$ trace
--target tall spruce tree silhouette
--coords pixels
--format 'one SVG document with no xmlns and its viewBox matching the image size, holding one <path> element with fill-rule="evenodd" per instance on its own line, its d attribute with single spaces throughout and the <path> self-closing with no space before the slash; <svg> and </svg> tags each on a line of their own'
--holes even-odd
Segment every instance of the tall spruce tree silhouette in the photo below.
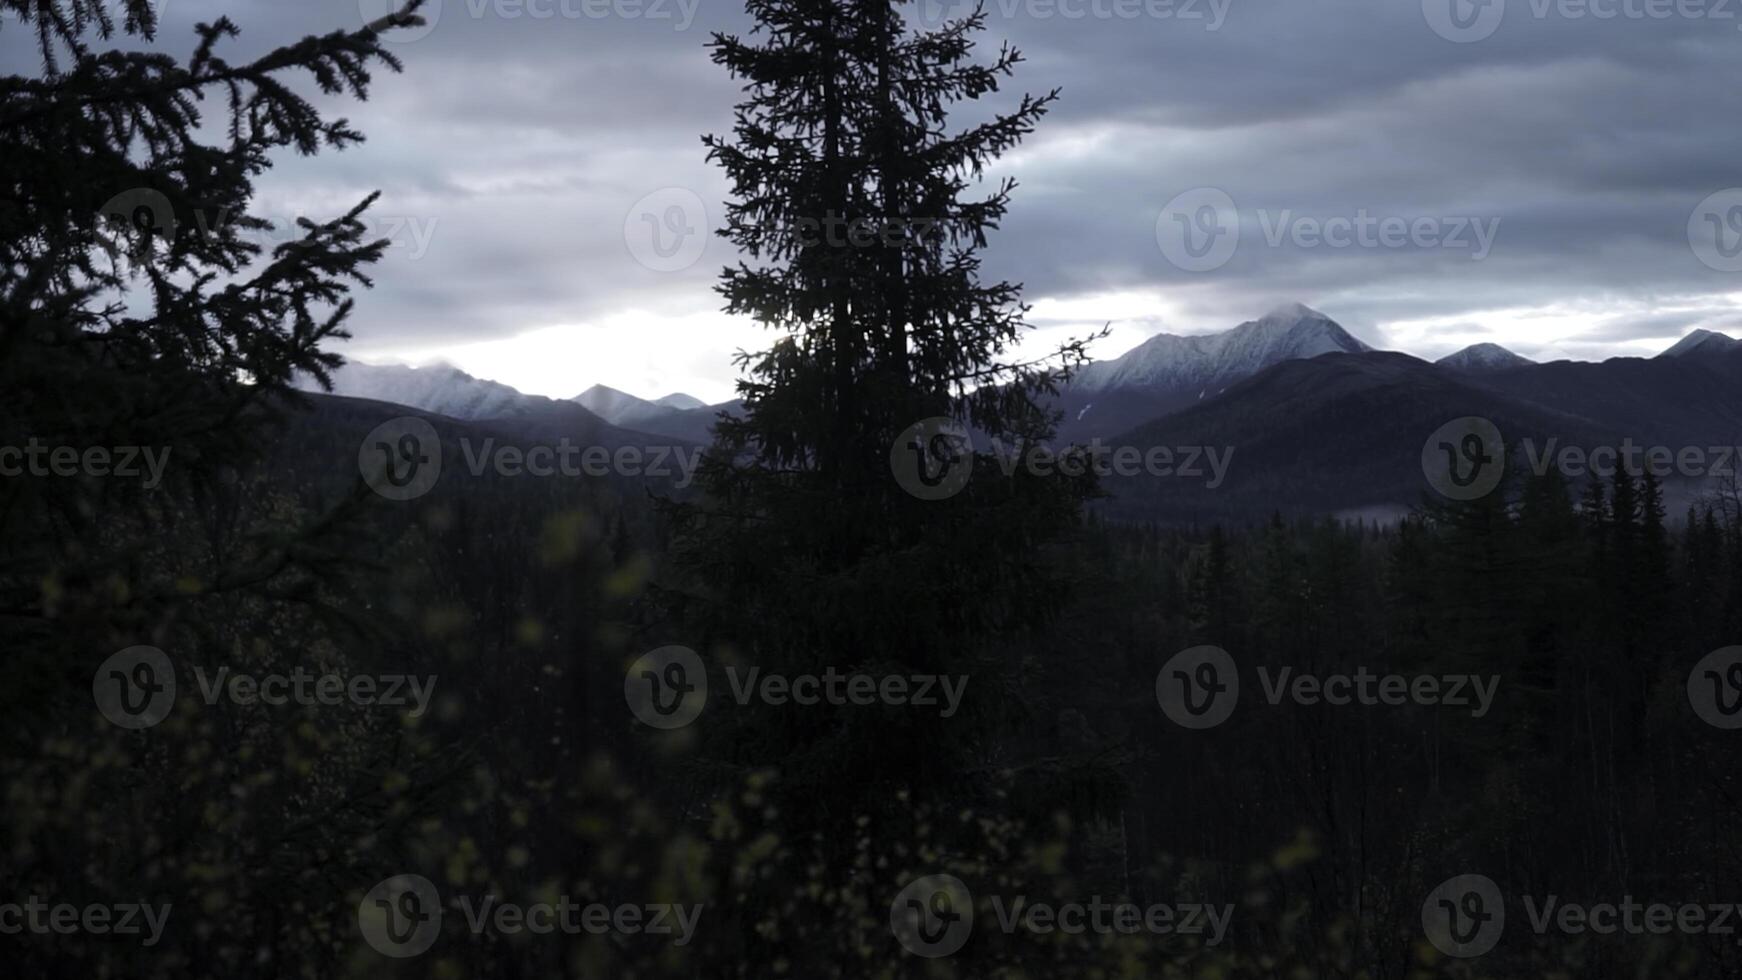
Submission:
<svg viewBox="0 0 1742 980">
<path fill-rule="evenodd" d="M 1029 134 L 1059 93 L 1022 97 L 977 125 L 951 131 L 950 107 L 995 95 L 1023 57 L 1007 45 L 986 63 L 975 59 L 975 35 L 986 26 L 984 9 L 930 31 L 908 22 L 899 0 L 751 0 L 755 41 L 716 34 L 712 57 L 746 85 L 732 137 L 703 140 L 733 185 L 722 234 L 746 256 L 718 284 L 728 313 L 751 317 L 778 334 L 768 350 L 739 354 L 743 415 L 722 418 L 698 479 L 706 501 L 669 507 L 676 524 L 674 549 L 691 578 L 677 591 L 697 641 L 762 672 L 966 676 L 969 684 L 958 714 L 914 705 L 748 705 L 706 715 L 708 751 L 728 769 L 777 768 L 776 795 L 787 828 L 828 827 L 915 800 L 973 801 L 988 793 L 988 778 L 1011 761 L 1003 735 L 1034 720 L 1019 686 L 1025 652 L 1064 599 L 1063 582 L 1047 567 L 1045 548 L 1076 522 L 1095 482 L 1089 473 L 1006 471 L 982 451 L 956 495 L 931 501 L 905 491 L 891 464 L 903 431 L 928 417 L 954 418 L 983 442 L 1030 445 L 1050 437 L 1054 422 L 1044 400 L 1084 357 L 1085 337 L 1035 361 L 1013 361 L 1009 352 L 1026 327 L 1018 283 L 981 281 L 980 251 L 1004 217 L 1015 182 L 988 180 L 985 167 Z"/>
<path fill-rule="evenodd" d="M 44 67 L 40 77 L 0 77 L 0 154 L 5 188 L 0 214 L 0 443 L 80 447 L 148 447 L 161 453 L 168 490 L 208 487 L 270 446 L 266 428 L 298 371 L 324 379 L 340 360 L 325 347 L 344 337 L 353 286 L 370 284 L 362 270 L 380 258 L 388 242 L 367 240 L 361 216 L 374 196 L 327 220 L 299 219 L 300 235 L 269 250 L 260 242 L 269 222 L 248 213 L 256 180 L 279 148 L 307 155 L 363 139 L 344 119 L 328 120 L 291 85 L 303 72 L 324 93 L 367 98 L 372 68 L 401 68 L 379 37 L 394 26 L 418 24 L 419 0 L 374 24 L 302 40 L 241 64 L 226 61 L 218 49 L 239 30 L 226 16 L 197 27 L 197 45 L 185 63 L 157 50 L 102 50 L 92 45 L 122 35 L 155 40 L 158 22 L 154 0 L 0 0 L 7 29 L 34 29 Z M 0 486 L 0 519 L 8 548 L 0 563 L 0 605 L 21 623 L 97 626 L 108 612 L 166 602 L 189 591 L 147 560 L 163 511 L 139 505 L 139 480 L 27 478 Z M 290 547 L 253 553 L 246 569 L 212 570 L 194 591 L 263 583 L 298 560 Z M 224 114 L 216 121 L 205 115 L 213 95 Z"/>
<path fill-rule="evenodd" d="M 43 67 L 35 77 L 0 76 L 0 447 L 52 448 L 53 470 L 0 479 L 0 645 L 8 654 L 0 706 L 13 721 L 0 748 L 7 786 L 42 790 L 13 797 L 3 890 L 84 896 L 113 891 L 180 901 L 200 875 L 209 909 L 225 908 L 228 929 L 171 931 L 160 945 L 24 943 L 8 964 L 28 976 L 75 972 L 138 976 L 232 976 L 265 957 L 284 975 L 332 975 L 340 970 L 330 931 L 329 896 L 271 855 L 275 838 L 324 863 L 323 873 L 362 877 L 343 841 L 380 831 L 381 774 L 370 738 L 351 730 L 298 770 L 297 733 L 216 705 L 195 722 L 174 695 L 175 673 L 216 654 L 249 663 L 235 640 L 310 657 L 340 603 L 339 567 L 361 562 L 336 513 L 303 517 L 253 464 L 268 458 L 298 371 L 326 379 L 357 288 L 388 242 L 370 241 L 361 215 L 374 196 L 328 217 L 300 219 L 291 239 L 263 245 L 268 223 L 251 211 L 257 180 L 278 150 L 309 155 L 363 139 L 344 119 L 326 119 L 307 93 L 366 98 L 373 70 L 401 68 L 380 37 L 395 26 L 415 26 L 421 0 L 378 22 L 301 40 L 241 63 L 220 54 L 239 29 L 225 16 L 200 26 L 185 61 L 156 46 L 157 0 L 0 0 L 0 30 L 34 32 Z M 140 690 L 169 698 L 147 739 L 92 701 L 107 656 L 135 646 L 162 646 L 170 674 L 150 668 Z M 162 464 L 150 484 L 128 471 L 147 452 Z M 208 744 L 221 764 L 201 764 Z"/>
</svg>

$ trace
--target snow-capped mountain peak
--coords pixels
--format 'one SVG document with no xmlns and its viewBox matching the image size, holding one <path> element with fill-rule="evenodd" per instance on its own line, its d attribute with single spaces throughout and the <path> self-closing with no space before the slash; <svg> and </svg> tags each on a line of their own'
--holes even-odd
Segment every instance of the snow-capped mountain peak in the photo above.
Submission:
<svg viewBox="0 0 1742 980">
<path fill-rule="evenodd" d="M 1695 329 L 1674 345 L 1661 353 L 1659 357 L 1680 357 L 1696 352 L 1703 354 L 1721 353 L 1742 347 L 1742 341 L 1707 329 Z"/>
<path fill-rule="evenodd" d="M 1260 323 L 1273 323 L 1292 324 L 1300 321 L 1314 319 L 1329 320 L 1325 315 L 1299 302 L 1288 302 L 1275 307 L 1259 319 Z"/>
<path fill-rule="evenodd" d="M 458 419 L 471 420 L 521 416 L 542 399 L 526 395 L 507 385 L 476 378 L 446 363 L 434 363 L 418 367 L 399 364 L 378 365 L 352 360 L 333 373 L 332 394 L 394 403 Z M 301 377 L 294 385 L 300 390 L 316 392 L 321 390 L 311 377 Z"/>
<path fill-rule="evenodd" d="M 1314 357 L 1333 352 L 1360 353 L 1371 349 L 1330 318 L 1302 304 L 1292 302 L 1222 333 L 1187 336 L 1160 333 L 1117 359 L 1087 365 L 1072 383 L 1079 392 L 1128 387 L 1217 390 L 1284 360 Z"/>
<path fill-rule="evenodd" d="M 579 404 L 609 421 L 625 413 L 651 404 L 640 398 L 602 384 L 596 384 L 569 400 Z"/>
<path fill-rule="evenodd" d="M 571 400 L 587 408 L 613 424 L 628 425 L 677 413 L 707 407 L 705 402 L 683 393 L 675 393 L 650 401 L 604 385 L 595 385 Z"/>
<path fill-rule="evenodd" d="M 681 411 L 693 410 L 707 407 L 706 403 L 700 399 L 684 393 L 676 392 L 654 400 L 654 404 Z"/>
<path fill-rule="evenodd" d="M 1463 372 L 1482 372 L 1503 370 L 1529 365 L 1535 363 L 1495 343 L 1482 342 L 1468 346 L 1435 362 L 1442 367 Z"/>
</svg>

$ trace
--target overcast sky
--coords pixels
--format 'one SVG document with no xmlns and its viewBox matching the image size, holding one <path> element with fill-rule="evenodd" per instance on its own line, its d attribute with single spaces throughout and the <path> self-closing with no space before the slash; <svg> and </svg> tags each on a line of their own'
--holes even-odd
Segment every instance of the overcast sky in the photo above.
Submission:
<svg viewBox="0 0 1742 980">
<path fill-rule="evenodd" d="M 1029 56 L 1010 93 L 1063 87 L 1063 98 L 1032 139 L 998 166 L 1023 184 L 988 256 L 987 273 L 1025 282 L 1039 338 L 1114 324 L 1099 354 L 1112 357 L 1154 333 L 1219 331 L 1293 299 L 1322 310 L 1372 344 L 1433 358 L 1487 339 L 1531 357 L 1595 358 L 1660 350 L 1696 326 L 1742 334 L 1742 2 L 1719 0 L 1184 0 L 989 0 L 988 48 L 1008 38 Z M 330 216 L 374 188 L 384 192 L 374 215 L 395 246 L 358 305 L 346 354 L 372 360 L 440 358 L 530 392 L 566 398 L 599 381 L 648 398 L 682 389 L 712 401 L 731 397 L 731 351 L 761 344 L 762 330 L 720 316 L 713 281 L 734 255 L 725 240 L 676 232 L 718 224 L 726 183 L 703 159 L 700 134 L 727 132 L 738 89 L 704 50 L 710 34 L 749 26 L 733 0 L 430 0 L 430 25 L 395 42 L 407 72 L 381 78 L 370 103 L 330 102 L 369 137 L 364 146 L 303 161 L 288 155 L 261 188 L 262 214 Z M 228 13 L 244 31 L 228 58 L 377 17 L 389 0 L 164 0 L 161 46 L 185 55 L 194 22 Z M 13 72 L 34 65 L 30 36 L 11 21 L 0 30 L 0 54 Z M 917 0 L 918 17 L 950 16 L 962 3 Z"/>
</svg>

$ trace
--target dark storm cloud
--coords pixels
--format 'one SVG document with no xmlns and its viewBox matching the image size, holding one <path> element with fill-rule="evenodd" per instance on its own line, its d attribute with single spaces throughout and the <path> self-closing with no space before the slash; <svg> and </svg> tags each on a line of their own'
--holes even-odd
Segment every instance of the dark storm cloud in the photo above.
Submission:
<svg viewBox="0 0 1742 980">
<path fill-rule="evenodd" d="M 994 171 L 1023 183 L 987 271 L 1025 282 L 1031 298 L 1149 290 L 1166 299 L 1170 329 L 1223 327 L 1290 298 L 1323 308 L 1373 343 L 1387 343 L 1394 322 L 1436 320 L 1479 334 L 1488 310 L 1570 307 L 1616 311 L 1564 340 L 1564 349 L 1599 355 L 1631 340 L 1673 338 L 1691 326 L 1731 327 L 1741 273 L 1712 268 L 1690 243 L 1689 220 L 1709 194 L 1742 184 L 1736 129 L 1742 95 L 1732 83 L 1742 48 L 1736 15 L 1721 6 L 1700 17 L 1597 16 L 1550 0 L 1507 0 L 1492 35 L 1463 44 L 1437 34 L 1427 13 L 1454 0 L 1292 2 L 1273 0 L 1180 0 L 1165 17 L 1119 0 L 989 0 L 988 50 L 1009 39 L 1029 56 L 1001 100 L 1058 86 L 1065 95 L 1034 137 Z M 717 224 L 726 184 L 704 161 L 699 135 L 728 131 L 738 86 L 707 59 L 709 32 L 748 27 L 737 3 L 688 0 L 443 0 L 430 28 L 395 46 L 408 71 L 382 79 L 370 104 L 332 104 L 371 137 L 363 148 L 306 161 L 287 158 L 261 190 L 279 209 L 334 209 L 377 187 L 385 192 L 378 211 L 426 235 L 390 252 L 353 323 L 360 343 L 424 347 L 506 336 L 553 323 L 587 323 L 630 308 L 675 316 L 714 308 L 713 275 L 733 257 L 718 239 L 686 270 L 660 273 L 639 264 L 624 237 L 625 218 L 644 195 L 671 186 L 693 189 Z M 185 53 L 192 23 L 227 12 L 245 31 L 231 58 L 379 15 L 384 0 L 312 0 L 298 3 L 165 0 L 161 45 Z M 1240 246 L 1226 262 L 1204 272 L 1182 269 L 1158 244 L 1157 223 L 1170 199 L 1199 187 L 1224 191 L 1239 211 Z M 1437 234 L 1401 244 L 1327 244 L 1319 232 L 1362 220 L 1438 224 Z M 33 62 L 29 36 L 12 23 L 0 32 L 0 52 L 13 70 Z M 1482 251 L 1445 242 L 1457 221 L 1493 231 Z M 962 4 L 920 0 L 921 17 L 957 11 Z M 1651 310 L 1657 297 L 1676 297 L 1670 313 Z"/>
</svg>

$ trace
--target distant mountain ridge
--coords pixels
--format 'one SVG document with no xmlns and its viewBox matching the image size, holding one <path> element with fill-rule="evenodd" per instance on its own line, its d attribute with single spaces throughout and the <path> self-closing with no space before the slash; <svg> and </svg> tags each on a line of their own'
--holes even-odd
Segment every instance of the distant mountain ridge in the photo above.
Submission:
<svg viewBox="0 0 1742 980">
<path fill-rule="evenodd" d="M 629 425 L 667 417 L 678 413 L 705 408 L 706 404 L 699 399 L 683 393 L 672 393 L 652 402 L 601 384 L 593 386 L 570 400 L 593 411 L 614 424 Z"/>
<path fill-rule="evenodd" d="M 1527 366 L 1537 363 L 1494 343 L 1477 343 L 1436 361 L 1437 365 L 1461 372 L 1474 373 L 1497 371 Z"/>
<path fill-rule="evenodd" d="M 505 384 L 476 378 L 450 365 L 436 364 L 419 367 L 400 365 L 375 365 L 357 361 L 349 361 L 332 375 L 334 395 L 393 403 L 462 420 L 522 417 L 535 410 L 539 403 L 551 400 L 525 394 Z M 304 376 L 295 385 L 300 391 L 317 392 L 322 390 L 312 377 Z"/>
<path fill-rule="evenodd" d="M 475 377 L 445 362 L 421 366 L 390 364 L 379 365 L 352 360 L 333 373 L 333 395 L 397 404 L 465 421 L 521 418 L 544 412 L 561 400 L 526 394 L 506 384 Z M 707 408 L 705 403 L 690 395 L 675 392 L 652 402 L 602 385 L 596 385 L 569 401 L 620 427 Z M 312 377 L 303 376 L 292 386 L 306 392 L 322 391 Z"/>
<path fill-rule="evenodd" d="M 1186 336 L 1159 334 L 1116 359 L 1087 365 L 1072 381 L 1072 388 L 1082 393 L 1134 386 L 1195 389 L 1209 394 L 1281 361 L 1313 357 L 1332 352 L 1356 353 L 1373 350 L 1323 313 L 1293 302 L 1221 333 Z"/>
<path fill-rule="evenodd" d="M 1334 353 L 1366 353 L 1373 350 L 1323 313 L 1298 303 L 1289 303 L 1222 333 L 1182 336 L 1161 333 L 1116 359 L 1089 364 L 1080 370 L 1053 405 L 1063 415 L 1057 438 L 1062 442 L 1081 441 L 1122 430 L 1195 403 L 1279 363 Z"/>
<path fill-rule="evenodd" d="M 1490 372 L 1460 372 L 1398 353 L 1335 354 L 1279 364 L 1204 401 L 1109 438 L 1111 445 L 1232 447 L 1233 460 L 1221 487 L 1183 479 L 1112 479 L 1107 512 L 1118 519 L 1163 521 L 1261 520 L 1272 512 L 1397 517 L 1429 492 L 1419 460 L 1423 443 L 1436 427 L 1471 415 L 1492 421 L 1520 453 L 1515 463 L 1571 446 L 1664 446 L 1675 456 L 1681 449 L 1736 446 L 1742 438 L 1742 345 L 1701 357 L 1612 358 L 1600 363 L 1561 361 Z M 1709 475 L 1671 473 L 1664 481 L 1670 513 L 1678 514 L 1701 493 L 1715 488 Z"/>
<path fill-rule="evenodd" d="M 1420 442 L 1437 426 L 1468 414 L 1492 419 L 1507 436 L 1592 445 L 1626 439 L 1673 447 L 1736 445 L 1742 433 L 1742 341 L 1707 330 L 1695 330 L 1655 357 L 1619 357 L 1599 362 L 1532 362 L 1494 343 L 1476 344 L 1432 363 L 1409 355 L 1373 349 L 1316 310 L 1293 303 L 1220 334 L 1154 337 L 1119 358 L 1087 366 L 1052 404 L 1064 416 L 1054 442 L 1147 447 L 1226 447 L 1233 459 L 1226 484 L 1216 487 L 1165 478 L 1112 479 L 1108 483 L 1110 517 L 1162 521 L 1260 519 L 1270 512 L 1398 514 L 1420 499 Z M 410 407 L 467 422 L 498 423 L 507 431 L 545 434 L 598 433 L 594 438 L 708 444 L 719 413 L 741 413 L 741 402 L 709 407 L 680 393 L 649 401 L 600 384 L 567 401 L 531 396 L 444 365 L 422 368 L 352 363 L 335 373 L 336 394 Z M 1683 479 L 1665 485 L 1673 493 L 1698 493 L 1696 483 Z"/>
<path fill-rule="evenodd" d="M 1742 348 L 1742 341 L 1716 332 L 1704 329 L 1695 329 L 1676 344 L 1659 354 L 1658 357 L 1670 358 L 1683 356 L 1697 352 L 1701 354 L 1724 353 Z"/>
</svg>

